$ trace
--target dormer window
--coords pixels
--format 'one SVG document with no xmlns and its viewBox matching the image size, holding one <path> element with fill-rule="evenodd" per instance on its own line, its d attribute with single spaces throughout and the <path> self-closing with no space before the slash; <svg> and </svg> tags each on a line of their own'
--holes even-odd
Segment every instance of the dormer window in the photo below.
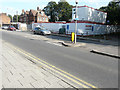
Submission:
<svg viewBox="0 0 120 90">
<path fill-rule="evenodd" d="M 44 12 L 41 12 L 42 17 L 44 14 Z"/>
</svg>

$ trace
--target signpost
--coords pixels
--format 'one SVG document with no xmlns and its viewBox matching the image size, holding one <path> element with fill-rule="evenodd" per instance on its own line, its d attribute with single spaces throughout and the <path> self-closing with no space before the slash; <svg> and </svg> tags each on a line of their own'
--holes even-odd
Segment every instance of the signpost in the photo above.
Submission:
<svg viewBox="0 0 120 90">
<path fill-rule="evenodd" d="M 78 0 L 75 0 L 76 4 L 76 9 L 75 22 L 75 37 L 74 44 L 76 44 L 76 40 L 77 36 L 76 34 L 77 30 L 77 19 L 78 21 L 77 14 L 77 8 Z"/>
</svg>

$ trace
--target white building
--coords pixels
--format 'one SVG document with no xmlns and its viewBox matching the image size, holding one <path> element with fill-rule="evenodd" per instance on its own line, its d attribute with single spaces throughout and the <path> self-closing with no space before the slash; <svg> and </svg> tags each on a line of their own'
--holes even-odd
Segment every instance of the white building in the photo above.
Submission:
<svg viewBox="0 0 120 90">
<path fill-rule="evenodd" d="M 91 22 L 102 23 L 102 24 L 106 22 L 107 14 L 108 13 L 104 12 L 98 10 L 91 7 L 85 6 L 78 6 L 77 11 L 77 16 L 78 20 L 83 21 L 87 21 Z M 76 19 L 75 18 L 75 15 L 76 9 L 74 6 L 72 9 L 72 20 Z"/>
</svg>

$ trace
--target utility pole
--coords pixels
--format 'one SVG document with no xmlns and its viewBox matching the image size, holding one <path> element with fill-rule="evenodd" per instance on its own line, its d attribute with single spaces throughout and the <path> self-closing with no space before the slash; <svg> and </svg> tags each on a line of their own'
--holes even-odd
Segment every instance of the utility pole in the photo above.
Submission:
<svg viewBox="0 0 120 90">
<path fill-rule="evenodd" d="M 76 34 L 77 30 L 77 8 L 78 0 L 75 0 L 76 6 L 76 11 L 75 15 L 76 13 L 75 18 L 75 37 L 74 44 L 76 44 L 76 40 L 77 36 Z"/>
</svg>

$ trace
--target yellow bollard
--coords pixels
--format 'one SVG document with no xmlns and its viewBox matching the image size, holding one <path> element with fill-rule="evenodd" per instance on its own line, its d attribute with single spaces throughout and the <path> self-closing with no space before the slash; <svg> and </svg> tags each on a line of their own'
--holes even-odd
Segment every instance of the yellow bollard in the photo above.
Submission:
<svg viewBox="0 0 120 90">
<path fill-rule="evenodd" d="M 71 40 L 73 43 L 75 34 L 73 31 L 71 34 Z"/>
</svg>

